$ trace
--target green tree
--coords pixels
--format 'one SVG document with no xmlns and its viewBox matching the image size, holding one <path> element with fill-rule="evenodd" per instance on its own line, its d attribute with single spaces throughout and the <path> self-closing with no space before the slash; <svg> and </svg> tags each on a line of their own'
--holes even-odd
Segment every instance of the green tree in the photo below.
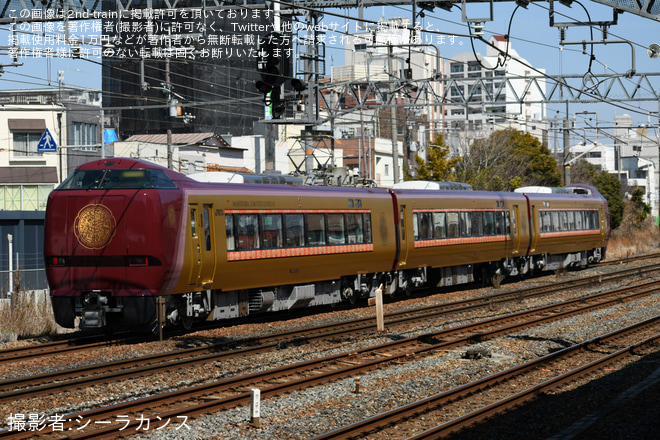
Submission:
<svg viewBox="0 0 660 440">
<path fill-rule="evenodd" d="M 572 183 L 579 183 L 594 186 L 603 196 L 607 200 L 610 217 L 610 225 L 611 229 L 615 229 L 619 227 L 624 219 L 625 205 L 623 194 L 620 182 L 615 175 L 607 172 L 597 170 L 595 166 L 585 160 L 581 159 L 574 164 L 571 168 L 570 173 Z"/>
<path fill-rule="evenodd" d="M 449 148 L 444 142 L 442 135 L 436 134 L 432 142 L 428 145 L 427 152 L 427 157 L 426 161 L 418 154 L 415 158 L 417 166 L 417 175 L 414 180 L 439 181 L 454 181 L 453 168 L 459 160 L 458 158 L 449 159 Z M 406 170 L 406 180 L 412 180 L 408 170 Z"/>
<path fill-rule="evenodd" d="M 607 201 L 610 215 L 610 225 L 611 229 L 616 229 L 621 225 L 623 218 L 625 209 L 625 205 L 621 188 L 621 185 L 618 179 L 615 175 L 605 172 L 600 172 L 596 177 L 594 181 L 594 185 Z"/>
<path fill-rule="evenodd" d="M 640 187 L 636 187 L 633 191 L 631 195 L 632 209 L 632 214 L 633 226 L 637 228 L 641 228 L 643 222 L 648 216 L 651 212 L 651 208 L 644 200 L 644 195 L 645 191 Z"/>
<path fill-rule="evenodd" d="M 456 173 L 457 179 L 471 184 L 476 189 L 499 191 L 510 191 L 522 186 L 534 185 L 547 186 L 561 186 L 561 176 L 555 160 L 551 155 L 549 149 L 545 146 L 535 137 L 528 133 L 512 129 L 506 129 L 493 132 L 488 138 L 475 140 L 456 166 Z"/>
</svg>

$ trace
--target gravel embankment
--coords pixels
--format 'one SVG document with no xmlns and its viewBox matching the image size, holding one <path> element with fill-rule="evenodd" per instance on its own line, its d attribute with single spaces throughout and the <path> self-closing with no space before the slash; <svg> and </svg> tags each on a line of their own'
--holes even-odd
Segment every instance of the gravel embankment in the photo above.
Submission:
<svg viewBox="0 0 660 440">
<path fill-rule="evenodd" d="M 261 427 L 251 426 L 247 407 L 242 407 L 184 422 L 172 420 L 168 428 L 136 433 L 138 438 L 154 440 L 177 439 L 306 439 L 333 429 L 477 379 L 548 353 L 657 315 L 660 295 L 638 301 L 623 303 L 611 308 L 600 310 L 461 349 L 438 353 L 422 359 L 365 374 L 360 377 L 360 393 L 356 393 L 354 378 L 261 401 Z M 6 421 L 9 414 L 64 414 L 151 395 L 178 388 L 342 352 L 386 342 L 394 338 L 409 337 L 467 323 L 468 316 L 458 315 L 443 322 L 421 322 L 410 328 L 388 328 L 384 334 L 369 332 L 339 341 L 292 345 L 247 359 L 208 363 L 152 376 L 63 392 L 51 397 L 0 404 L 0 417 Z M 570 411 L 571 405 L 581 407 L 591 399 L 595 410 L 605 401 L 613 399 L 633 385 L 637 378 L 650 374 L 660 366 L 658 359 L 650 356 L 628 366 L 624 372 L 610 374 L 566 393 L 545 396 L 508 415 L 496 417 L 489 426 L 458 435 L 467 438 L 545 438 L 557 434 L 557 429 L 571 425 L 576 411 Z M 211 342 L 276 332 L 283 329 L 348 318 L 353 315 L 373 314 L 373 309 L 364 308 L 309 316 L 295 320 L 229 327 L 195 333 L 167 341 L 105 348 L 93 352 L 45 358 L 36 362 L 15 364 L 0 368 L 0 379 L 23 376 L 74 366 L 126 358 Z M 386 305 L 386 309 L 419 307 L 423 304 L 451 301 L 466 295 L 486 295 L 488 290 L 479 289 L 424 298 L 409 299 Z M 607 420 L 611 426 L 593 426 L 589 432 L 611 433 L 621 426 L 629 407 L 625 405 Z M 474 360 L 462 359 L 466 349 L 484 349 L 492 356 Z M 643 411 L 629 411 L 633 414 L 651 415 L 659 409 L 648 403 Z M 507 312 L 502 310 L 489 311 L 485 309 L 477 318 L 483 318 Z M 525 301 L 525 308 L 544 304 L 543 299 Z M 560 279 L 593 273 L 593 269 L 582 273 L 569 273 Z M 643 391 L 638 398 L 658 395 Z M 537 282 L 550 283 L 554 278 L 547 277 Z M 640 430 L 635 438 L 649 438 Z M 626 438 L 618 435 L 592 438 Z M 155 423 L 155 415 L 143 414 Z M 518 430 L 510 429 L 517 422 Z M 605 398 L 595 397 L 605 392 Z M 586 438 L 584 432 L 576 438 Z"/>
</svg>

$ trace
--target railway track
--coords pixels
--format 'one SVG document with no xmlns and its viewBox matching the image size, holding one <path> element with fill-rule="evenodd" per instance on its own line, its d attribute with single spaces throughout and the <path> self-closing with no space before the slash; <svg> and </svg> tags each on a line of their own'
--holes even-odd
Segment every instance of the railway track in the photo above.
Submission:
<svg viewBox="0 0 660 440">
<path fill-rule="evenodd" d="M 0 350 L 0 365 L 29 360 L 33 358 L 97 349 L 102 347 L 142 342 L 153 340 L 148 336 L 124 336 L 120 334 L 112 338 L 102 335 L 89 336 L 50 342 L 42 344 Z M 641 276 L 647 274 L 651 274 L 660 269 L 660 262 L 636 268 L 626 269 L 608 274 L 591 276 L 580 279 L 563 282 L 554 282 L 548 286 L 517 289 L 513 291 L 502 289 L 494 290 L 485 297 L 472 299 L 470 303 L 463 301 L 451 302 L 439 307 L 462 307 L 483 306 L 483 302 L 489 302 L 492 307 L 501 302 L 506 301 L 513 295 L 519 295 L 521 299 L 546 294 L 554 289 L 567 288 L 573 288 L 618 281 L 637 274 Z M 660 253 L 599 264 L 614 265 L 639 261 L 660 257 Z M 256 341 L 252 339 L 236 340 L 232 345 L 250 345 L 267 342 L 270 338 L 260 338 Z M 293 339 L 305 336 L 305 331 L 274 336 L 280 340 Z M 388 321 L 397 319 L 409 312 L 386 314 Z M 223 349 L 231 348 L 232 342 L 208 348 Z M 351 325 L 359 326 L 371 318 L 356 321 Z M 175 331 L 167 334 L 172 337 L 183 333 Z M 310 329 L 310 333 L 315 333 L 319 329 Z"/>
<path fill-rule="evenodd" d="M 368 331 L 376 328 L 372 316 L 355 320 L 281 333 L 256 339 L 252 338 L 200 347 L 179 350 L 131 359 L 102 363 L 6 380 L 0 382 L 0 403 L 50 394 L 63 390 L 68 390 L 105 382 L 132 379 L 186 366 L 220 361 L 262 353 L 291 344 L 309 343 L 313 341 L 341 337 L 359 331 Z M 640 276 L 657 271 L 660 265 L 651 265 L 643 268 L 623 271 L 603 277 L 591 277 L 586 279 L 508 292 L 495 293 L 486 298 L 479 298 L 466 301 L 456 301 L 428 308 L 391 313 L 387 315 L 387 326 L 403 325 L 424 320 L 434 320 L 451 314 L 472 312 L 484 308 L 502 307 L 509 302 L 520 302 L 527 298 L 548 294 L 554 290 L 589 286 L 596 283 L 614 282 L 635 274 Z M 90 348 L 98 345 L 90 344 Z M 235 349 L 240 346 L 247 348 Z"/>
<path fill-rule="evenodd" d="M 146 412 L 163 421 L 215 412 L 231 407 L 248 403 L 250 398 L 250 388 L 260 388 L 262 397 L 266 398 L 287 392 L 349 377 L 396 362 L 408 362 L 417 358 L 472 343 L 478 340 L 485 340 L 584 312 L 655 293 L 660 289 L 660 282 L 656 281 L 644 285 L 595 294 L 561 303 L 524 311 L 475 323 L 391 342 L 386 344 L 277 368 L 151 397 L 77 414 L 67 415 L 61 426 L 68 433 L 75 432 L 67 438 L 113 438 L 122 433 L 120 428 L 133 433 L 138 426 L 140 416 Z M 0 438 L 39 438 L 42 432 L 29 432 L 1 431 Z M 94 428 L 96 422 L 109 424 L 99 429 L 87 432 L 79 432 L 79 420 L 89 420 Z M 130 418 L 124 423 L 116 423 L 119 417 Z M 54 432 L 45 432 L 44 436 L 52 438 Z"/>
<path fill-rule="evenodd" d="M 607 366 L 626 357 L 639 358 L 641 351 L 660 340 L 660 316 L 564 349 L 481 379 L 360 421 L 317 436 L 313 440 L 333 440 L 359 438 L 377 434 L 381 438 L 399 438 L 413 440 L 436 439 L 483 421 L 492 416 L 516 407 L 544 393 L 570 383 L 583 380 L 590 375 L 594 375 Z M 639 334 L 652 334 L 639 341 Z M 455 412 L 464 413 L 459 417 L 450 417 Z M 562 374 L 552 375 L 552 371 L 566 371 Z"/>
</svg>

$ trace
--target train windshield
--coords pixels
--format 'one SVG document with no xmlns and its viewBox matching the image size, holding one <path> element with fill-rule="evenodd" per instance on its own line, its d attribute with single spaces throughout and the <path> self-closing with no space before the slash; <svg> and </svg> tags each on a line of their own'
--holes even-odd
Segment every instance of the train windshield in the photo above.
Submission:
<svg viewBox="0 0 660 440">
<path fill-rule="evenodd" d="M 96 169 L 92 170 L 77 170 L 64 180 L 57 190 L 78 190 L 83 189 L 88 190 L 101 189 L 105 190 L 112 189 L 143 189 L 147 188 L 170 189 L 176 189 L 177 187 L 174 183 L 162 170 L 152 169 Z"/>
</svg>

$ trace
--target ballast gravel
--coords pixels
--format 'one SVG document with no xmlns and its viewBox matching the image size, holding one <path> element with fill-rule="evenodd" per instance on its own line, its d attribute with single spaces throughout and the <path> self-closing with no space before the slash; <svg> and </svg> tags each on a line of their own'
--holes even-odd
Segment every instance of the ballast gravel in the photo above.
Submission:
<svg viewBox="0 0 660 440">
<path fill-rule="evenodd" d="M 181 439 L 306 439 L 394 408 L 464 384 L 579 342 L 655 316 L 660 312 L 660 294 L 570 318 L 459 349 L 436 353 L 428 357 L 363 374 L 359 379 L 359 392 L 354 378 L 262 400 L 260 424 L 255 427 L 250 421 L 249 407 L 240 407 L 190 420 L 174 420 L 164 429 L 151 428 L 133 433 L 135 438 L 152 440 Z M 337 339 L 334 344 L 283 344 L 271 352 L 250 357 L 250 363 L 214 362 L 171 372 L 55 395 L 46 399 L 0 404 L 0 418 L 6 423 L 9 413 L 66 414 L 83 411 L 238 375 L 384 343 L 395 338 L 411 337 L 467 323 L 468 317 L 455 315 L 442 322 L 421 322 L 408 329 L 386 329 L 386 333 L 366 332 L 355 338 Z M 91 354 L 77 354 L 30 364 L 16 364 L 8 369 L 0 369 L 0 379 L 23 376 L 62 369 L 62 365 L 73 366 L 122 359 L 233 338 L 237 333 L 243 337 L 258 336 L 355 316 L 373 314 L 373 309 L 362 309 L 310 315 L 306 318 L 209 330 L 166 341 L 118 347 L 106 347 Z M 467 432 L 457 434 L 455 438 L 543 438 L 554 435 L 564 425 L 551 417 L 551 410 L 567 419 L 571 415 L 570 404 L 579 405 L 599 389 L 606 387 L 611 390 L 613 398 L 627 389 L 627 384 L 613 385 L 602 379 L 566 394 L 569 403 L 554 396 L 543 396 L 520 411 L 521 421 L 510 422 L 504 416 L 498 417 L 486 428 L 476 427 Z M 477 290 L 405 300 L 386 305 L 390 309 L 418 308 L 426 304 L 447 302 L 468 296 L 487 296 L 490 289 Z M 660 366 L 660 361 L 649 357 L 634 365 L 636 377 L 642 377 Z M 485 310 L 475 320 L 507 312 L 506 310 Z M 526 301 L 525 308 L 543 304 L 543 299 Z M 489 354 L 466 359 L 465 351 Z M 561 277 L 561 281 L 582 275 L 570 273 Z M 155 414 L 144 414 L 145 418 L 155 419 Z M 550 278 L 539 283 L 550 284 L 554 281 Z"/>
<path fill-rule="evenodd" d="M 463 349 L 443 352 L 416 361 L 400 364 L 362 375 L 359 381 L 359 393 L 356 392 L 356 379 L 352 378 L 323 386 L 294 392 L 287 395 L 261 400 L 261 419 L 258 427 L 251 424 L 249 407 L 241 407 L 203 417 L 187 423 L 186 438 L 235 440 L 240 439 L 307 439 L 374 415 L 467 383 L 549 353 L 631 324 L 654 317 L 659 313 L 660 295 L 556 322 L 544 326 L 526 330 L 524 334 L 507 336 L 470 346 Z M 534 429 L 529 429 L 530 421 L 537 417 L 536 427 L 543 426 L 543 420 L 551 418 L 543 409 L 540 413 L 528 414 L 525 424 L 529 428 L 517 431 L 517 435 L 506 429 L 502 438 L 541 438 Z M 140 434 L 139 438 L 151 440 L 181 439 L 181 433 L 171 430 Z M 487 437 L 474 437 L 475 433 L 469 431 L 453 436 L 457 438 L 495 438 L 491 427 L 486 429 Z M 473 359 L 464 359 L 467 350 L 489 353 L 489 356 Z M 576 402 L 587 397 L 573 391 L 572 400 Z M 660 367 L 660 361 L 653 361 Z"/>
</svg>

